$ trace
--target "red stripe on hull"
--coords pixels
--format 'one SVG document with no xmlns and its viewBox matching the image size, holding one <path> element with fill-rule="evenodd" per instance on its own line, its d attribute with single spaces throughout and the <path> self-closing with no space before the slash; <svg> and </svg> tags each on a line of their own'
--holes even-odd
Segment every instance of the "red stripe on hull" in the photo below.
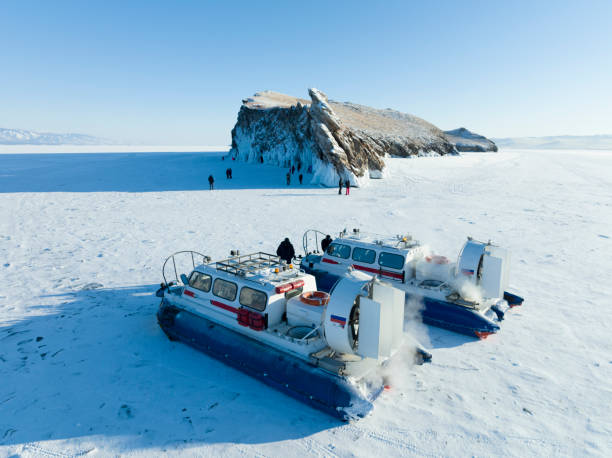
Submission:
<svg viewBox="0 0 612 458">
<path fill-rule="evenodd" d="M 386 271 L 369 267 L 353 264 L 353 268 L 359 270 L 382 275 L 392 277 L 392 278 L 403 279 L 403 274 L 394 272 Z"/>
<path fill-rule="evenodd" d="M 225 304 L 215 300 L 210 299 L 210 303 L 213 305 L 233 313 L 238 314 L 238 309 L 234 307 Z"/>
</svg>

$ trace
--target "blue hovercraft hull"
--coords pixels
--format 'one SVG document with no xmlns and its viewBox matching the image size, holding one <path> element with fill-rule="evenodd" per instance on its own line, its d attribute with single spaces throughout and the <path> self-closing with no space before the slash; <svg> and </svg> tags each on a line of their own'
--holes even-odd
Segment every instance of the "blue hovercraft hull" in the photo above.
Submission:
<svg viewBox="0 0 612 458">
<path fill-rule="evenodd" d="M 468 308 L 448 302 L 425 297 L 414 297 L 422 300 L 424 305 L 421 311 L 422 318 L 424 323 L 474 337 L 475 336 L 480 338 L 499 331 L 500 327 L 496 324 L 473 309 Z M 410 297 L 407 293 L 407 297 Z"/>
<path fill-rule="evenodd" d="M 382 392 L 383 386 L 378 387 L 366 398 L 352 385 L 342 378 L 289 355 L 202 317 L 176 307 L 164 298 L 161 303 L 157 315 L 159 325 L 171 340 L 179 340 L 287 394 L 296 399 L 339 419 L 346 421 L 365 416 L 373 407 L 372 401 Z"/>
<path fill-rule="evenodd" d="M 523 298 L 515 294 L 510 293 L 506 291 L 505 293 L 504 291 L 504 298 L 508 303 L 510 307 L 520 306 L 524 302 Z"/>
<path fill-rule="evenodd" d="M 405 297 L 408 299 L 413 297 L 418 300 L 422 300 L 424 305 L 420 312 L 424 323 L 473 337 L 483 338 L 490 334 L 497 332 L 500 328 L 499 325 L 481 314 L 476 310 L 449 302 L 426 297 L 414 296 L 407 292 Z M 319 290 L 330 292 L 341 276 L 314 267 L 313 263 L 303 261 L 301 267 L 305 272 L 315 276 Z M 517 300 L 522 299 L 516 296 Z"/>
</svg>

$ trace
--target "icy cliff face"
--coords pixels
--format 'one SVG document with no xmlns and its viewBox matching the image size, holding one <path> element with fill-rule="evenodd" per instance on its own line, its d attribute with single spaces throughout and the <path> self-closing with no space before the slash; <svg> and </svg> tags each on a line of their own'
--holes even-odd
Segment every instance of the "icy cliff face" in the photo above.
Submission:
<svg viewBox="0 0 612 458">
<path fill-rule="evenodd" d="M 448 141 L 441 130 L 419 118 L 392 110 L 379 110 L 355 104 L 329 101 L 324 93 L 314 88 L 309 90 L 310 101 L 300 99 L 269 91 L 255 94 L 252 98 L 245 99 L 238 115 L 238 120 L 232 132 L 232 149 L 230 153 L 239 160 L 254 162 L 260 161 L 287 167 L 300 165 L 304 172 L 311 171 L 311 182 L 336 187 L 340 178 L 351 181 L 352 186 L 363 185 L 370 178 L 382 178 L 384 174 L 384 156 L 391 155 L 404 157 L 418 155 L 439 155 L 456 153 L 454 146 Z"/>
<path fill-rule="evenodd" d="M 464 127 L 444 132 L 449 141 L 454 144 L 457 150 L 463 152 L 485 152 L 489 151 L 496 152 L 498 151 L 496 144 L 492 141 L 483 136 L 470 131 Z"/>
</svg>

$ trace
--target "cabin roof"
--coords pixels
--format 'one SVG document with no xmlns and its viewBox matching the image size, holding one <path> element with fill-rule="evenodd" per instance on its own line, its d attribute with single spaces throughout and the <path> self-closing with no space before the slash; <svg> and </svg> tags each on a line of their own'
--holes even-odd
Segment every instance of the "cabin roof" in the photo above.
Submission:
<svg viewBox="0 0 612 458">
<path fill-rule="evenodd" d="M 288 265 L 282 262 L 277 256 L 261 252 L 244 255 L 236 256 L 219 261 L 198 265 L 195 269 L 196 271 L 241 284 L 256 283 L 260 289 L 273 290 L 278 286 L 311 276 L 299 270 L 299 265 Z"/>
<path fill-rule="evenodd" d="M 362 234 L 358 233 L 335 238 L 333 242 L 346 244 L 355 247 L 365 247 L 379 251 L 395 251 L 405 253 L 420 245 L 419 242 L 413 239 L 409 236 L 402 236 L 390 237 L 378 236 L 371 234 Z"/>
</svg>

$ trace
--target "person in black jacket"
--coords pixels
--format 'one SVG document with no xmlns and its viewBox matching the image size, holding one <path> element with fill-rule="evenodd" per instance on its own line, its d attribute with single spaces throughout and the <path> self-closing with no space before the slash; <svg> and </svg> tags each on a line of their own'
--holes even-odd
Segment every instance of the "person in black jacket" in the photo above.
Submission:
<svg viewBox="0 0 612 458">
<path fill-rule="evenodd" d="M 326 237 L 321 241 L 321 245 L 323 252 L 324 254 L 331 243 L 332 241 L 332 239 L 330 235 L 326 235 Z"/>
<path fill-rule="evenodd" d="M 341 177 L 339 180 L 339 185 L 338 194 L 341 195 L 342 193 L 343 181 Z"/>
<path fill-rule="evenodd" d="M 209 185 L 209 189 L 212 190 L 214 189 L 214 179 L 212 175 L 209 175 L 208 179 Z"/>
<path fill-rule="evenodd" d="M 295 256 L 295 252 L 294 248 L 289 239 L 290 238 L 286 238 L 282 241 L 277 249 L 276 253 L 281 259 L 286 261 L 288 264 L 292 262 L 292 260 Z"/>
</svg>

